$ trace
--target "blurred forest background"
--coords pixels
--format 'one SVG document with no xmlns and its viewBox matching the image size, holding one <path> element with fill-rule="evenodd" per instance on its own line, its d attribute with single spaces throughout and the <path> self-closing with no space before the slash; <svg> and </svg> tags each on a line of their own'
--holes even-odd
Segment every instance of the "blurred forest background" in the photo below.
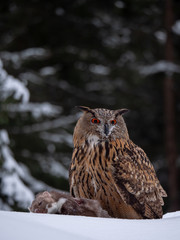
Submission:
<svg viewBox="0 0 180 240">
<path fill-rule="evenodd" d="M 102 107 L 111 109 L 126 108 L 131 110 L 125 117 L 131 139 L 145 150 L 155 168 L 161 183 L 170 196 L 166 199 L 165 211 L 179 209 L 180 189 L 178 185 L 180 168 L 180 44 L 180 0 L 162 0 L 124 0 L 120 1 L 112 0 L 53 0 L 49 1 L 45 0 L 1 0 L 0 7 L 0 209 L 9 210 L 26 210 L 36 193 L 47 189 L 54 188 L 68 191 L 68 168 L 70 163 L 73 146 L 72 139 L 73 130 L 80 113 L 75 109 L 75 105 L 85 105 L 93 108 Z"/>
</svg>

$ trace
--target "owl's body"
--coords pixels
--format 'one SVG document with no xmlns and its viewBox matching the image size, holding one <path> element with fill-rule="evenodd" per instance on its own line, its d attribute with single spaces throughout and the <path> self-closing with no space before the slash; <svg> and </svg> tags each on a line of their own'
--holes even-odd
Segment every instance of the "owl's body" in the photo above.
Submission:
<svg viewBox="0 0 180 240">
<path fill-rule="evenodd" d="M 135 145 L 129 138 L 128 132 L 124 121 L 121 115 L 127 110 L 123 109 L 121 110 L 93 109 L 85 107 L 80 108 L 85 112 L 79 120 L 75 128 L 74 135 L 74 148 L 70 170 L 70 192 L 75 197 L 94 199 L 99 200 L 103 209 L 107 210 L 110 216 L 118 218 L 138 219 L 145 218 L 161 218 L 163 213 L 162 211 L 163 199 L 166 195 L 156 176 L 154 169 L 148 158 L 142 149 Z"/>
</svg>

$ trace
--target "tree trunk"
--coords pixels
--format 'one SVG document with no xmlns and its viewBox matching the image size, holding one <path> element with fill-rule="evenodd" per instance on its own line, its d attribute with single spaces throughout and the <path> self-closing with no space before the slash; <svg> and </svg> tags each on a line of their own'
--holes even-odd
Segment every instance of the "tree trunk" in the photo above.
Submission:
<svg viewBox="0 0 180 240">
<path fill-rule="evenodd" d="M 168 178 L 168 194 L 170 204 L 169 208 L 171 211 L 179 209 L 178 208 L 178 204 L 179 206 L 178 199 L 177 166 L 176 167 L 177 154 L 177 150 L 175 132 L 175 104 L 174 87 L 174 83 L 173 74 L 167 72 L 164 81 L 164 104 L 165 126 L 165 138 L 166 156 L 168 164 L 168 169 L 169 173 Z M 165 55 L 166 61 L 174 63 L 174 54 L 172 34 L 173 16 L 172 0 L 166 0 L 165 13 L 165 25 L 167 36 L 165 47 Z"/>
</svg>

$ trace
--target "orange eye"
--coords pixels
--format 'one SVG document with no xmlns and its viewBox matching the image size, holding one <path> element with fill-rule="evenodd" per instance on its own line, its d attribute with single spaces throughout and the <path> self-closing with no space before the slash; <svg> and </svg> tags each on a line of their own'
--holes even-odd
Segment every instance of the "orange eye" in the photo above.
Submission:
<svg viewBox="0 0 180 240">
<path fill-rule="evenodd" d="M 94 117 L 91 121 L 92 123 L 99 124 L 100 122 L 100 120 L 95 118 Z"/>
<path fill-rule="evenodd" d="M 116 120 L 112 120 L 109 122 L 113 125 L 114 125 L 118 122 Z"/>
</svg>

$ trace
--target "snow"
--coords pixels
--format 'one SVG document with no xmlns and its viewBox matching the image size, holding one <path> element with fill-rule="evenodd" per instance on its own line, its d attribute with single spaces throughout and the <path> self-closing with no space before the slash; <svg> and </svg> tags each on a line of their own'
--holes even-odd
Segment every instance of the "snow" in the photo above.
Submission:
<svg viewBox="0 0 180 240">
<path fill-rule="evenodd" d="M 67 169 L 61 164 L 62 163 L 57 161 L 50 155 L 52 154 L 45 156 L 44 154 L 36 153 L 33 154 L 27 150 L 26 150 L 22 152 L 22 156 L 25 157 L 30 157 L 38 162 L 41 167 L 43 171 L 54 176 L 61 177 L 68 179 L 69 175 L 69 173 Z M 43 186 L 43 185 L 39 183 L 35 182 L 35 178 L 34 181 L 34 186 L 40 184 L 41 190 L 43 190 Z M 32 180 L 32 178 L 30 178 L 31 175 L 29 175 L 29 180 L 28 182 L 30 185 L 30 180 Z M 68 163 L 70 160 L 71 159 L 68 159 Z M 44 189 L 48 189 L 46 188 L 48 187 L 44 188 Z M 26 170 L 27 172 L 27 169 Z M 26 178 L 25 179 L 26 181 Z"/>
<path fill-rule="evenodd" d="M 120 1 L 116 1 L 115 4 L 116 7 L 121 9 L 125 7 L 125 6 L 124 2 Z"/>
<path fill-rule="evenodd" d="M 17 173 L 21 175 L 23 172 L 23 171 L 17 163 L 15 159 L 13 158 L 12 153 L 10 149 L 7 145 L 3 146 L 1 148 L 1 153 L 4 160 L 3 167 L 5 169 L 10 172 L 16 171 Z"/>
<path fill-rule="evenodd" d="M 55 9 L 55 14 L 58 16 L 63 16 L 65 14 L 65 10 L 62 8 L 59 8 Z"/>
<path fill-rule="evenodd" d="M 32 177 L 32 176 L 29 170 L 25 165 L 21 163 L 21 164 L 17 163 L 10 148 L 9 147 L 10 142 L 8 134 L 6 130 L 0 130 L 0 156 L 2 159 L 2 166 L 0 170 L 1 193 L 2 194 L 7 197 L 7 202 L 11 205 L 15 203 L 13 202 L 16 202 L 18 207 L 24 208 L 26 209 L 32 201 L 34 199 L 34 195 L 33 191 L 37 192 L 42 191 L 45 189 L 49 189 L 49 186 L 40 181 L 39 181 Z M 1 200 L 0 201 L 0 209 L 8 210 L 12 209 L 10 207 Z M 67 169 L 66 171 L 66 178 L 67 176 Z M 29 188 L 28 186 L 27 188 L 27 184 L 31 187 Z"/>
<path fill-rule="evenodd" d="M 160 72 L 171 73 L 180 73 L 180 66 L 171 62 L 165 61 L 161 60 L 163 61 L 159 61 L 151 65 L 143 66 L 139 67 L 140 73 L 144 75 L 148 75 L 155 74 Z"/>
<path fill-rule="evenodd" d="M 56 133 L 42 132 L 40 135 L 40 137 L 45 140 L 48 141 L 56 143 L 66 143 L 68 146 L 73 147 L 73 143 L 72 134 L 66 133 L 68 132 L 61 130 L 63 131 L 58 132 L 60 133 Z"/>
<path fill-rule="evenodd" d="M 28 90 L 22 82 L 10 75 L 3 69 L 3 64 L 0 58 L 0 78 L 1 92 L 0 99 L 4 100 L 13 95 L 16 100 L 22 100 L 22 102 L 28 102 L 29 100 L 30 94 Z"/>
<path fill-rule="evenodd" d="M 173 26 L 172 28 L 173 32 L 177 34 L 178 35 L 180 35 L 180 20 L 177 20 Z"/>
<path fill-rule="evenodd" d="M 164 44 L 165 43 L 167 38 L 167 34 L 163 31 L 156 31 L 154 34 L 157 39 L 159 42 Z"/>
<path fill-rule="evenodd" d="M 172 213 L 166 214 L 163 219 L 153 220 L 132 220 L 105 218 L 99 218 L 76 216 L 72 216 L 52 214 L 43 214 L 10 212 L 0 211 L 1 240 L 9 240 L 13 239 L 24 240 L 40 239 L 47 240 L 51 239 L 76 240 L 101 240 L 99 239 L 108 240 L 124 239 L 133 240 L 152 240 L 157 239 L 170 240 L 178 240 L 180 235 L 180 211 Z"/>
<path fill-rule="evenodd" d="M 0 130 L 0 156 L 3 160 L 2 163 L 2 167 L 0 171 L 1 191 L 3 195 L 8 197 L 8 200 L 7 200 L 10 205 L 14 203 L 14 201 L 17 202 L 18 207 L 26 208 L 31 203 L 34 198 L 34 195 L 32 191 L 24 184 L 23 180 L 25 180 L 27 176 L 27 175 L 24 174 L 24 168 L 19 165 L 14 158 L 12 153 L 8 145 L 10 143 L 8 134 L 6 130 Z M 7 209 L 6 205 L 3 206 L 3 204 L 1 201 L 0 206 L 1 204 L 1 209 Z"/>
<path fill-rule="evenodd" d="M 31 174 L 27 166 L 21 163 L 18 165 L 22 168 L 23 172 L 23 176 L 21 176 L 24 180 L 30 187 L 30 190 L 31 188 L 33 192 L 39 192 L 44 191 L 45 188 L 47 190 L 51 188 L 48 185 L 41 181 L 34 178 Z"/>
<path fill-rule="evenodd" d="M 0 208 L 1 210 L 10 211 L 12 210 L 10 206 L 8 204 L 4 203 L 2 199 L 0 199 Z"/>
<path fill-rule="evenodd" d="M 49 66 L 41 68 L 39 72 L 40 72 L 40 75 L 45 76 L 53 75 L 56 74 L 57 71 L 56 68 L 55 68 L 51 66 Z"/>
<path fill-rule="evenodd" d="M 25 87 L 23 83 L 22 83 L 18 80 L 11 76 L 9 76 L 6 80 L 6 81 L 3 86 L 2 90 L 8 93 L 9 97 L 14 91 L 14 97 L 17 101 L 18 100 L 22 97 L 22 101 L 25 102 L 27 102 L 29 99 L 29 92 L 26 87 Z"/>
<path fill-rule="evenodd" d="M 34 195 L 30 189 L 24 185 L 24 184 L 20 179 L 17 173 L 15 173 L 15 172 L 10 175 L 7 175 L 3 176 L 2 191 L 4 195 L 8 196 L 10 203 L 9 201 L 10 205 L 12 201 L 12 205 L 14 201 L 18 202 L 18 205 L 23 208 L 27 208 L 29 204 L 33 201 L 34 197 Z M 13 198 L 13 202 L 12 200 Z"/>
<path fill-rule="evenodd" d="M 0 145 L 7 144 L 11 143 L 10 142 L 8 134 L 6 130 L 1 130 L 0 133 Z"/>
<path fill-rule="evenodd" d="M 3 60 L 7 61 L 11 61 L 13 64 L 15 68 L 19 68 L 24 61 L 34 59 L 43 59 L 48 57 L 50 53 L 49 52 L 47 49 L 41 48 L 30 48 L 17 52 L 12 52 L 4 51 L 0 52 L 0 55 Z"/>
<path fill-rule="evenodd" d="M 111 35 L 105 36 L 104 35 L 103 41 L 104 45 L 109 47 L 114 48 L 124 44 L 126 44 L 130 42 L 130 30 L 126 28 L 122 28 L 121 31 L 117 30 L 118 31 L 114 30 L 114 31 Z M 116 33 L 119 32 L 119 34 Z"/>
<path fill-rule="evenodd" d="M 89 69 L 92 73 L 102 75 L 107 75 L 111 72 L 110 71 L 109 67 L 101 65 L 91 64 L 89 67 Z"/>
<path fill-rule="evenodd" d="M 20 52 L 19 53 L 20 57 L 24 60 L 31 58 L 38 58 L 38 57 L 40 58 L 45 56 L 47 57 L 49 53 L 46 49 L 40 48 L 28 48 L 30 49 L 26 49 Z"/>
<path fill-rule="evenodd" d="M 39 157 L 39 163 L 44 172 L 47 172 L 48 174 L 52 174 L 53 176 L 62 177 L 68 180 L 69 174 L 68 170 L 59 162 L 54 159 L 51 157 L 47 158 L 48 160 Z"/>
<path fill-rule="evenodd" d="M 45 121 L 41 123 L 37 123 L 32 125 L 23 126 L 21 129 L 23 133 L 30 133 L 37 132 L 46 131 L 54 129 L 61 127 L 68 126 L 66 125 L 71 124 L 77 121 L 78 118 L 77 115 L 71 115 L 67 116 L 63 116 L 54 120 L 50 121 Z"/>
<path fill-rule="evenodd" d="M 14 104 L 10 104 L 4 105 L 4 108 L 9 112 L 16 112 L 14 113 L 21 112 L 31 112 L 32 116 L 37 119 L 43 116 L 45 116 L 50 117 L 55 116 L 61 113 L 62 111 L 62 107 L 53 105 L 47 102 L 42 102 L 44 103 L 26 103 Z"/>
<path fill-rule="evenodd" d="M 23 73 L 23 72 L 19 74 L 19 80 L 20 78 L 23 82 L 28 83 L 26 82 L 31 82 L 36 85 L 41 85 L 43 82 L 43 78 L 42 78 L 34 72 L 30 72 L 26 71 L 26 72 Z"/>
<path fill-rule="evenodd" d="M 7 210 L 11 210 L 11 206 L 15 204 L 18 207 L 26 209 L 30 204 L 34 198 L 34 192 L 42 191 L 45 189 L 49 189 L 50 187 L 44 183 L 33 178 L 28 168 L 23 164 L 16 161 L 10 148 L 10 141 L 7 130 L 1 128 L 0 133 L 0 160 L 1 164 L 0 173 L 0 193 L 2 197 L 0 200 L 0 209 Z M 11 114 L 18 113 L 18 112 L 22 113 L 31 112 L 34 118 L 39 118 L 42 116 L 53 117 L 59 115 L 62 111 L 62 107 L 56 106 L 51 104 L 47 102 L 43 103 L 29 103 L 30 94 L 25 84 L 19 80 L 8 74 L 6 70 L 3 67 L 3 63 L 0 58 L 0 99 L 4 104 L 2 105 L 2 109 Z M 39 48 L 35 49 L 36 48 L 25 50 L 19 53 L 11 53 L 5 52 L 0 54 L 2 58 L 6 58 L 13 61 L 17 68 L 19 63 L 20 65 L 22 60 L 27 60 L 33 57 L 40 58 L 45 55 L 47 55 L 47 51 Z M 52 161 L 51 172 L 57 170 L 55 171 L 61 170 L 67 179 L 68 171 L 59 164 Z M 11 97 L 15 100 L 17 100 L 22 103 L 4 103 L 8 97 Z M 27 79 L 21 79 L 26 83 L 27 83 Z M 67 171 L 63 171 L 64 168 Z"/>
</svg>

